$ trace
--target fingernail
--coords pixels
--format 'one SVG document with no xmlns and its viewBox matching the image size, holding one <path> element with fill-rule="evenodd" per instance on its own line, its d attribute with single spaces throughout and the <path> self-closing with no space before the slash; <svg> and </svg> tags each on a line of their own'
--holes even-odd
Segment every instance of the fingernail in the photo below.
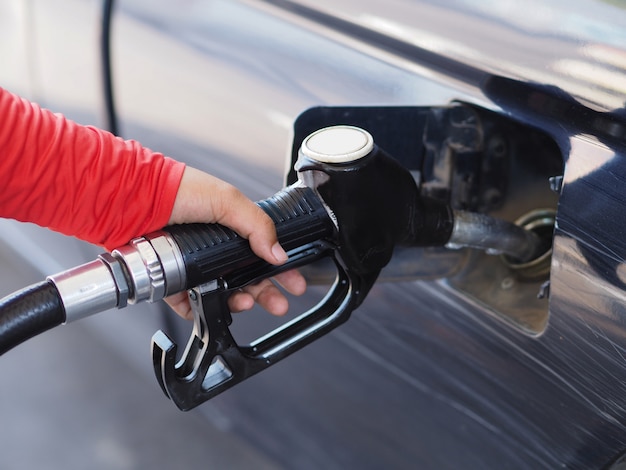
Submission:
<svg viewBox="0 0 626 470">
<path fill-rule="evenodd" d="M 283 249 L 278 242 L 273 245 L 271 250 L 274 257 L 278 262 L 283 263 L 287 261 L 288 257 L 286 253 Z"/>
</svg>

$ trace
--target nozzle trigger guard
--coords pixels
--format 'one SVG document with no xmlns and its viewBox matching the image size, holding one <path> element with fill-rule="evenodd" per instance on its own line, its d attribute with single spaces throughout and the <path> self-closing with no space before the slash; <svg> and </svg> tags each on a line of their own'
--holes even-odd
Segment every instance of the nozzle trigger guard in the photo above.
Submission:
<svg viewBox="0 0 626 470">
<path fill-rule="evenodd" d="M 189 294 L 194 317 L 194 327 L 186 348 L 180 361 L 176 362 L 177 346 L 164 332 L 158 331 L 152 338 L 153 365 L 159 383 L 165 394 L 183 411 L 189 410 L 293 353 L 347 320 L 353 310 L 360 303 L 359 278 L 351 276 L 339 257 L 334 246 L 326 241 L 318 241 L 290 251 L 287 263 L 278 267 L 261 262 L 242 273 L 215 280 L 190 290 Z M 237 289 L 288 270 L 294 269 L 324 257 L 331 257 L 337 269 L 337 277 L 329 292 L 321 302 L 310 310 L 248 345 L 238 345 L 229 329 L 231 318 L 227 302 L 229 295 Z"/>
</svg>

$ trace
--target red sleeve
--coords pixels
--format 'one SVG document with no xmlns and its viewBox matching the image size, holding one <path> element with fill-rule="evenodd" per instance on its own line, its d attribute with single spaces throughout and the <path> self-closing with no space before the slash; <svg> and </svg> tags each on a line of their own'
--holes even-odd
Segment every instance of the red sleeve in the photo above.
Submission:
<svg viewBox="0 0 626 470">
<path fill-rule="evenodd" d="M 169 220 L 184 168 L 183 164 L 141 146 L 136 141 L 125 141 L 107 132 L 88 126 L 82 126 L 39 107 L 0 88 L 0 216 L 34 223 L 112 249 L 127 242 L 132 238 L 162 228 Z"/>
</svg>

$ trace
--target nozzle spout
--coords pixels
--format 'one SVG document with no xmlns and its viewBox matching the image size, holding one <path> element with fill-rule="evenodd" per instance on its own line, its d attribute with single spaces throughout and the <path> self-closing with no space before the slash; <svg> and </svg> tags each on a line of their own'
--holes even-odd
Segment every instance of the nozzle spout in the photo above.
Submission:
<svg viewBox="0 0 626 470">
<path fill-rule="evenodd" d="M 543 253 L 546 248 L 545 243 L 538 235 L 531 231 L 510 222 L 483 214 L 463 211 L 454 211 L 454 222 L 451 236 L 446 246 L 450 248 L 468 247 L 482 249 L 495 254 L 505 254 L 520 262 L 527 262 L 532 260 Z"/>
</svg>

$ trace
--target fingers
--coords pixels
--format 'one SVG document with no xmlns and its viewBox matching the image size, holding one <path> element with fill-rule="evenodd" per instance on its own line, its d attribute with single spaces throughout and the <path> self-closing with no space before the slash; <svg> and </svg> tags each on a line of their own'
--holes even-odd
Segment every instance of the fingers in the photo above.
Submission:
<svg viewBox="0 0 626 470">
<path fill-rule="evenodd" d="M 263 308 L 270 313 L 277 316 L 282 316 L 288 312 L 288 300 L 270 279 L 265 279 L 257 284 L 249 286 L 231 295 L 228 301 L 229 309 L 234 313 L 250 310 L 256 302 Z M 299 271 L 291 270 L 275 276 L 274 280 L 289 293 L 298 296 L 303 294 L 306 289 L 306 281 Z M 165 298 L 166 303 L 181 317 L 188 320 L 193 320 L 193 315 L 187 292 L 181 292 Z"/>
<path fill-rule="evenodd" d="M 173 295 L 169 296 L 164 299 L 165 301 L 178 315 L 187 320 L 193 320 L 193 315 L 190 303 L 188 297 L 187 292 L 183 291 Z"/>
<path fill-rule="evenodd" d="M 248 239 L 251 247 L 255 254 L 271 264 L 279 265 L 287 261 L 287 255 L 278 241 L 274 224 L 268 215 L 257 205 L 251 201 L 235 188 L 230 188 L 228 192 L 228 199 L 223 201 L 224 207 L 219 212 L 218 222 L 231 228 L 244 238 Z"/>
<path fill-rule="evenodd" d="M 282 316 L 286 314 L 288 310 L 288 301 L 286 297 L 271 280 L 266 279 L 258 283 L 246 287 L 241 291 L 233 294 L 229 300 L 229 307 L 232 312 L 240 312 L 252 308 L 255 302 L 271 314 L 278 316 Z M 288 292 L 293 295 L 302 295 L 306 289 L 306 282 L 303 276 L 296 270 L 291 270 L 277 275 L 274 279 L 278 283 Z"/>
<path fill-rule="evenodd" d="M 274 277 L 275 281 L 289 293 L 296 296 L 299 296 L 305 293 L 307 284 L 305 279 L 302 275 L 298 270 L 293 269 L 277 275 Z"/>
<path fill-rule="evenodd" d="M 274 284 L 269 279 L 265 279 L 257 284 L 246 287 L 243 291 L 235 294 L 229 299 L 229 306 L 233 312 L 237 312 L 247 310 L 247 308 L 241 308 L 245 302 L 251 302 L 253 305 L 255 301 L 268 312 L 276 316 L 282 316 L 286 314 L 288 310 L 288 302 L 286 298 Z"/>
<path fill-rule="evenodd" d="M 234 313 L 250 310 L 254 306 L 255 301 L 268 312 L 277 316 L 281 316 L 288 312 L 288 301 L 276 286 L 268 279 L 267 279 L 253 286 L 248 287 L 244 290 L 232 294 L 228 301 L 229 309 Z M 182 292 L 168 297 L 164 299 L 165 301 L 176 314 L 187 320 L 193 320 L 193 315 L 190 303 L 186 292 Z"/>
</svg>

